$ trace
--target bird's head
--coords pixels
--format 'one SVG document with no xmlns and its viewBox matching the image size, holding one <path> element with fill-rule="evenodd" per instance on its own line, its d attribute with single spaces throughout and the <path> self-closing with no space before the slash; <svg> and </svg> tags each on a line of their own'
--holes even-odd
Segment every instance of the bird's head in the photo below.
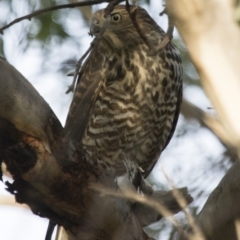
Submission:
<svg viewBox="0 0 240 240">
<path fill-rule="evenodd" d="M 105 9 L 101 9 L 94 13 L 91 19 L 90 28 L 90 35 L 93 35 L 97 37 L 102 38 L 109 44 L 117 48 L 121 48 L 129 44 L 133 45 L 137 43 L 142 42 L 142 40 L 137 31 L 127 10 L 125 5 L 119 5 L 114 8 L 110 15 L 106 15 Z M 146 34 L 152 30 L 149 27 L 145 26 L 149 19 L 154 22 L 148 14 L 144 9 L 138 6 L 132 5 L 130 8 L 130 12 L 137 11 L 135 15 L 136 19 L 135 19 L 145 30 Z M 151 24 L 147 25 L 152 28 Z"/>
</svg>

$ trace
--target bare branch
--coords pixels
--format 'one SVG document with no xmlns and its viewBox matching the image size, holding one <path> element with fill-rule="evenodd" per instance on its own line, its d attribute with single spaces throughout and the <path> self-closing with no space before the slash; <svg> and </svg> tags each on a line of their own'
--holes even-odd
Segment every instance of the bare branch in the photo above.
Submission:
<svg viewBox="0 0 240 240">
<path fill-rule="evenodd" d="M 164 49 L 168 44 L 171 41 L 174 27 L 170 18 L 168 17 L 169 22 L 168 23 L 168 29 L 166 34 L 164 34 L 164 32 L 159 34 L 155 40 L 155 41 L 154 45 L 150 40 L 149 42 L 149 37 L 145 34 L 143 26 L 140 25 L 137 20 L 137 13 L 138 9 L 136 7 L 132 12 L 128 0 L 126 0 L 126 9 L 130 17 L 135 28 L 139 35 L 143 40 L 148 47 L 149 49 L 148 55 L 154 55 Z"/>
<path fill-rule="evenodd" d="M 105 16 L 111 15 L 110 14 L 113 10 L 115 6 L 119 4 L 119 3 L 125 1 L 123 0 L 114 0 L 110 1 L 108 5 L 105 9 Z"/>
<path fill-rule="evenodd" d="M 185 209 L 187 205 L 186 198 L 184 198 L 179 190 L 180 189 L 177 189 L 172 181 L 164 170 L 163 168 L 162 171 L 165 177 L 170 184 L 173 189 L 173 195 L 181 207 L 182 210 L 185 215 L 186 218 L 189 226 L 191 227 L 193 233 L 190 239 L 193 240 L 205 240 L 205 238 L 201 230 L 198 225 L 194 223 L 194 219 L 192 215 Z"/>
<path fill-rule="evenodd" d="M 68 8 L 72 8 L 84 6 L 93 5 L 102 3 L 107 2 L 107 3 L 110 2 L 108 6 L 109 6 L 110 9 L 116 5 L 113 4 L 117 4 L 125 0 L 112 1 L 110 0 L 90 0 L 88 1 L 83 1 L 75 3 L 65 4 L 55 6 L 42 9 L 32 12 L 32 13 L 16 19 L 1 28 L 0 29 L 0 33 L 3 34 L 3 31 L 13 25 L 23 20 L 31 20 L 32 17 L 48 12 L 57 10 L 62 9 Z"/>
<path fill-rule="evenodd" d="M 239 187 L 240 181 L 240 163 L 238 160 L 228 171 L 214 191 L 210 195 L 207 201 L 202 210 L 198 215 L 196 219 L 196 223 L 202 230 L 208 240 L 212 240 L 216 239 L 220 240 L 224 240 L 228 239 L 235 240 L 239 239 L 236 233 L 236 222 L 240 217 L 240 207 L 239 209 L 240 195 Z"/>
<path fill-rule="evenodd" d="M 183 99 L 181 110 L 181 112 L 184 116 L 185 118 L 190 119 L 194 119 L 198 121 L 201 125 L 202 126 L 208 128 L 219 140 L 227 150 L 230 157 L 232 161 L 236 161 L 237 156 L 238 154 L 238 150 L 236 147 L 234 140 L 229 134 L 220 122 L 220 121 L 208 113 L 204 111 L 195 105 L 191 103 L 187 100 Z"/>
<path fill-rule="evenodd" d="M 88 25 L 92 15 L 92 9 L 91 5 L 87 5 L 89 6 L 78 7 L 77 9 L 80 11 L 83 18 L 86 24 Z M 79 2 L 78 0 L 69 0 L 69 2 L 74 3 Z"/>
<path fill-rule="evenodd" d="M 190 239 L 190 236 L 186 233 L 184 232 L 183 228 L 177 220 L 173 217 L 172 216 L 172 212 L 168 209 L 166 207 L 162 202 L 145 195 L 146 196 L 142 196 L 131 191 L 125 192 L 124 193 L 120 192 L 112 191 L 111 189 L 107 189 L 106 187 L 98 185 L 93 185 L 92 187 L 95 191 L 99 191 L 101 194 L 106 195 L 113 196 L 121 198 L 125 198 L 129 200 L 137 202 L 154 209 L 164 217 L 168 217 L 167 218 L 180 233 Z M 162 197 L 164 200 L 164 195 Z"/>
</svg>

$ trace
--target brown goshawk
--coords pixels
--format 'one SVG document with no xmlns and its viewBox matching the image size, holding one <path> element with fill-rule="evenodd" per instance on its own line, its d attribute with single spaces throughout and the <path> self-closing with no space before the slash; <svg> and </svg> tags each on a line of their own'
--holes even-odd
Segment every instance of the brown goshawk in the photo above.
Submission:
<svg viewBox="0 0 240 240">
<path fill-rule="evenodd" d="M 97 11 L 92 17 L 91 21 L 90 34 L 95 36 L 96 41 L 79 74 L 78 81 L 65 126 L 65 131 L 68 138 L 70 159 L 75 151 L 80 145 L 84 147 L 91 158 L 97 159 L 99 163 L 103 164 L 115 170 L 118 179 L 128 171 L 133 184 L 137 188 L 139 180 L 139 172 L 135 165 L 143 168 L 146 177 L 173 136 L 178 119 L 182 96 L 182 65 L 179 53 L 175 46 L 170 42 L 161 51 L 154 51 L 164 38 L 165 33 L 148 14 L 143 8 L 136 6 L 130 6 L 131 18 L 125 6 L 116 6 L 110 16 L 106 16 L 105 9 Z M 45 240 L 51 239 L 54 224 L 50 223 Z M 122 153 L 130 159 L 130 162 L 122 157 Z M 119 184 L 124 187 L 124 180 Z M 132 22 L 136 20 L 137 25 Z"/>
<path fill-rule="evenodd" d="M 152 52 L 151 49 L 157 46 L 165 36 L 164 32 L 149 15 L 144 9 L 138 6 L 130 6 L 130 13 L 134 13 L 134 19 L 137 23 L 138 30 L 124 5 L 115 7 L 110 16 L 106 16 L 104 9 L 98 11 L 92 16 L 90 30 L 90 34 L 95 36 L 97 41 L 79 73 L 78 81 L 66 123 L 65 130 L 69 138 L 69 145 L 74 152 L 80 142 L 90 156 L 115 169 L 118 176 L 124 174 L 126 170 L 121 157 L 121 153 L 126 153 L 130 160 L 135 162 L 148 174 L 169 142 L 174 132 L 179 114 L 182 95 L 182 65 L 178 50 L 170 41 L 162 51 Z"/>
</svg>

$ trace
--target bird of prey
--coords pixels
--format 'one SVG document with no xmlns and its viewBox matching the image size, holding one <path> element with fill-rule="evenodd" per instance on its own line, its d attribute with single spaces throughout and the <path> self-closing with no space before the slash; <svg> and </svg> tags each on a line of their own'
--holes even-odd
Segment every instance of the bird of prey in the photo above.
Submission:
<svg viewBox="0 0 240 240">
<path fill-rule="evenodd" d="M 115 7 L 109 16 L 105 14 L 105 9 L 95 12 L 91 19 L 90 35 L 95 36 L 95 43 L 79 74 L 78 81 L 65 126 L 65 132 L 69 141 L 69 153 L 70 157 L 79 146 L 83 146 L 90 157 L 98 160 L 97 162 L 108 167 L 115 169 L 116 177 L 120 179 L 127 171 L 134 184 L 136 187 L 136 178 L 139 173 L 135 166 L 142 167 L 146 177 L 157 161 L 161 153 L 168 144 L 174 132 L 178 119 L 182 97 L 182 65 L 179 53 L 175 46 L 170 42 L 161 50 L 157 51 L 159 45 L 163 41 L 165 33 L 142 7 L 131 5 L 129 12 L 123 4 Z M 51 239 L 54 223 L 50 223 L 46 240 Z M 127 156 L 132 162 L 126 161 L 123 156 Z"/>
<path fill-rule="evenodd" d="M 69 139 L 69 147 L 74 151 L 79 144 L 83 145 L 89 155 L 108 166 L 113 167 L 119 176 L 127 172 L 121 157 L 123 152 L 141 167 L 147 175 L 155 164 L 161 153 L 168 144 L 175 130 L 179 114 L 182 96 L 182 77 L 183 73 L 181 60 L 178 50 L 170 41 L 161 51 L 151 51 L 163 40 L 165 33 L 149 15 L 145 9 L 135 5 L 130 5 L 130 16 L 125 5 L 117 5 L 108 17 L 105 13 L 105 8 L 94 13 L 91 19 L 90 32 L 97 39 L 79 74 L 78 80 L 66 122 L 65 129 Z"/>
</svg>

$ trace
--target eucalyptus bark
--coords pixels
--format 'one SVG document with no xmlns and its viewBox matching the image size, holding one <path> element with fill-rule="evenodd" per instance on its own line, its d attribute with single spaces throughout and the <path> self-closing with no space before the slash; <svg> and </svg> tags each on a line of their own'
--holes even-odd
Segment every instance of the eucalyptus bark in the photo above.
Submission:
<svg viewBox="0 0 240 240">
<path fill-rule="evenodd" d="M 203 112 L 197 110 L 196 114 L 200 114 L 202 118 L 202 124 L 207 126 L 214 132 L 220 136 L 220 141 L 234 151 L 234 159 L 238 160 L 227 173 L 218 186 L 211 194 L 202 210 L 198 215 L 195 223 L 200 227 L 207 240 L 220 239 L 236 240 L 240 238 L 239 229 L 240 207 L 239 208 L 240 194 L 240 165 L 239 161 L 240 157 L 240 100 L 240 70 L 239 66 L 240 58 L 240 34 L 239 27 L 235 19 L 236 11 L 235 7 L 236 1 L 220 0 L 166 0 L 166 7 L 168 13 L 186 44 L 188 48 L 190 56 L 199 74 L 203 86 L 216 111 L 217 117 L 215 118 L 204 116 Z"/>
<path fill-rule="evenodd" d="M 186 44 L 188 48 L 190 56 L 199 74 L 203 86 L 217 113 L 219 121 L 230 135 L 230 139 L 232 139 L 232 143 L 238 151 L 238 157 L 240 153 L 239 147 L 240 143 L 240 83 L 239 79 L 240 75 L 240 70 L 239 66 L 240 58 L 240 34 L 239 27 L 235 18 L 236 12 L 235 5 L 235 1 L 227 0 L 166 0 L 166 7 L 168 13 Z"/>
</svg>

